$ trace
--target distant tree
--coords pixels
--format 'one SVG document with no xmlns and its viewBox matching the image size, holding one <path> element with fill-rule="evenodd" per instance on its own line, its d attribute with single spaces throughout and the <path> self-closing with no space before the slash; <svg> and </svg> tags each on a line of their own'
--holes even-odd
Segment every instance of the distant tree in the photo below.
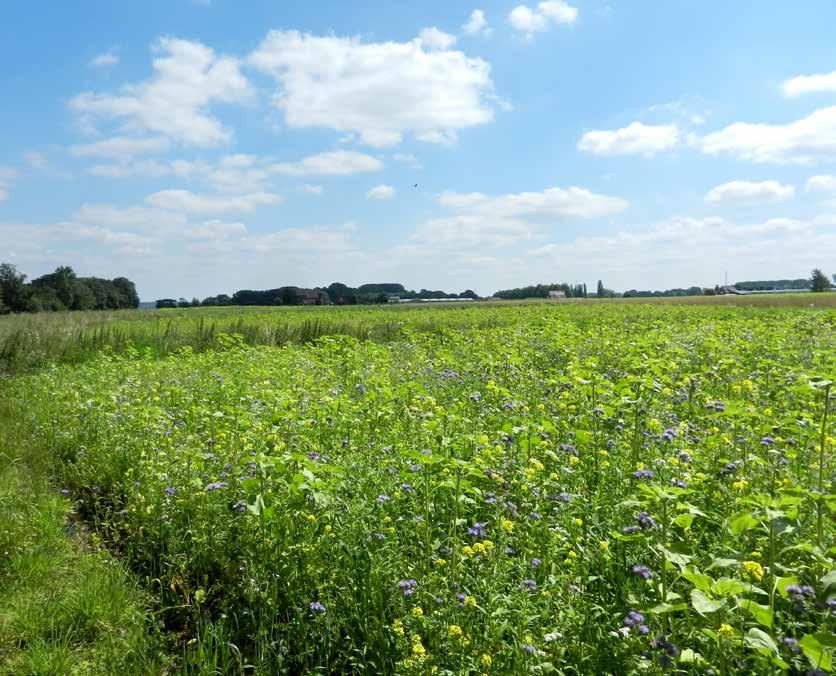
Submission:
<svg viewBox="0 0 836 676">
<path fill-rule="evenodd" d="M 201 302 L 197 297 L 193 297 L 192 301 L 191 302 L 191 307 L 199 307 L 201 306 Z"/>
<path fill-rule="evenodd" d="M 180 297 L 177 302 L 177 307 L 182 308 L 189 308 L 190 306 L 190 302 L 186 299 L 184 297 Z"/>
<path fill-rule="evenodd" d="M 812 292 L 822 292 L 830 290 L 830 282 L 827 276 L 819 269 L 814 269 L 811 273 L 811 280 L 810 278 L 811 288 L 810 286 Z"/>
<path fill-rule="evenodd" d="M 4 304 L 2 292 L 2 288 L 0 288 L 0 315 L 8 313 L 9 311 L 8 307 Z"/>
<path fill-rule="evenodd" d="M 71 309 L 75 308 L 75 296 L 79 289 L 76 283 L 76 275 L 73 269 L 68 266 L 60 266 L 52 273 L 50 273 L 33 280 L 31 284 L 37 294 L 39 290 L 50 288 L 54 291 L 64 308 Z"/>
<path fill-rule="evenodd" d="M 113 286 L 119 291 L 121 298 L 120 308 L 124 308 L 129 309 L 134 308 L 138 308 L 140 301 L 134 282 L 124 277 L 117 277 L 112 280 Z"/>
<path fill-rule="evenodd" d="M 26 279 L 26 275 L 18 272 L 16 266 L 8 263 L 0 264 L 0 293 L 2 293 L 5 305 L 11 312 L 24 312 L 30 310 L 30 302 L 31 292 L 29 288 L 25 283 Z"/>
<path fill-rule="evenodd" d="M 597 286 L 597 290 L 596 295 L 600 298 L 604 296 L 604 293 L 605 289 L 602 280 L 598 280 Z"/>
<path fill-rule="evenodd" d="M 461 293 L 460 296 L 462 298 L 469 298 L 473 300 L 478 300 L 479 296 L 472 290 L 468 289 Z"/>
<path fill-rule="evenodd" d="M 177 308 L 177 301 L 173 299 L 160 299 L 155 302 L 155 307 L 158 309 L 166 309 Z"/>
</svg>

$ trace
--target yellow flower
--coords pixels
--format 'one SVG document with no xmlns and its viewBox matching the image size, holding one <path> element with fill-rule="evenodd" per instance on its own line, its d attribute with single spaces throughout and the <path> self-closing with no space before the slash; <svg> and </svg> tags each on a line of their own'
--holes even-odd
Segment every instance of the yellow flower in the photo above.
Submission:
<svg viewBox="0 0 836 676">
<path fill-rule="evenodd" d="M 723 636 L 730 636 L 734 634 L 734 630 L 732 626 L 724 622 L 719 628 L 718 632 Z"/>
<path fill-rule="evenodd" d="M 480 664 L 484 667 L 487 668 L 491 666 L 492 662 L 491 656 L 486 653 L 482 653 L 480 660 Z"/>
<path fill-rule="evenodd" d="M 748 484 L 748 481 L 745 479 L 741 479 L 735 482 L 731 485 L 735 490 L 740 491 L 744 490 Z"/>
<path fill-rule="evenodd" d="M 583 526 L 584 522 L 583 523 L 583 519 L 579 518 L 574 518 L 573 520 L 573 524 L 577 526 Z"/>
<path fill-rule="evenodd" d="M 413 616 L 418 618 L 423 617 L 423 611 L 421 607 L 416 606 L 412 609 L 411 613 Z"/>
<path fill-rule="evenodd" d="M 605 551 L 605 552 L 609 550 L 609 546 L 608 541 L 604 540 L 603 540 L 599 542 L 599 546 L 600 550 Z"/>
<path fill-rule="evenodd" d="M 439 558 L 440 559 L 435 559 L 434 564 L 437 566 L 442 567 L 446 565 L 447 561 L 443 559 Z"/>
<path fill-rule="evenodd" d="M 308 521 L 316 521 L 317 519 L 317 517 L 313 514 L 308 514 L 306 517 Z"/>
<path fill-rule="evenodd" d="M 494 547 L 494 543 L 490 540 L 484 540 L 482 544 L 487 552 L 492 551 Z"/>
<path fill-rule="evenodd" d="M 514 527 L 514 522 L 508 519 L 502 519 L 501 523 L 501 527 L 508 533 L 513 533 Z"/>
<path fill-rule="evenodd" d="M 486 549 L 483 543 L 478 542 L 474 544 L 472 548 L 475 553 L 480 554 L 484 554 L 486 550 Z"/>
<path fill-rule="evenodd" d="M 449 636 L 454 638 L 458 638 L 463 635 L 463 631 L 459 625 L 453 624 L 449 626 L 448 631 Z"/>
<path fill-rule="evenodd" d="M 471 556 L 475 553 L 474 552 L 471 546 L 467 545 L 462 548 L 462 553 L 467 556 Z"/>
<path fill-rule="evenodd" d="M 579 463 L 580 459 L 576 456 L 572 455 L 569 459 L 570 464 L 574 465 Z"/>
<path fill-rule="evenodd" d="M 477 604 L 475 598 L 471 596 L 466 596 L 464 600 L 464 603 L 465 607 L 476 607 Z"/>
<path fill-rule="evenodd" d="M 411 651 L 414 658 L 420 661 L 426 658 L 426 650 L 421 641 L 421 637 L 417 634 L 412 634 L 412 646 Z"/>
<path fill-rule="evenodd" d="M 401 619 L 395 619 L 392 624 L 392 628 L 395 634 L 399 636 L 404 636 L 404 630 L 403 623 Z"/>
<path fill-rule="evenodd" d="M 742 566 L 746 574 L 757 581 L 763 580 L 764 570 L 759 562 L 748 560 L 743 562 Z"/>
</svg>

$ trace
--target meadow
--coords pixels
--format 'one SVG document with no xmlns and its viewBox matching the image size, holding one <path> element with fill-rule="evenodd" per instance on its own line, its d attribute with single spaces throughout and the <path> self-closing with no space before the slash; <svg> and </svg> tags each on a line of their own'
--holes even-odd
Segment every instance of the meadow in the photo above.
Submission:
<svg viewBox="0 0 836 676">
<path fill-rule="evenodd" d="M 0 318 L 0 418 L 6 433 L 0 436 L 0 549 L 4 554 L 0 575 L 0 665 L 17 673 L 84 673 L 407 673 L 419 674 L 830 673 L 836 639 L 836 582 L 833 477 L 836 309 L 804 300 L 685 303 L 548 303 L 406 308 L 223 309 Z M 66 595 L 26 604 L 57 567 L 66 574 Z M 52 606 L 63 610 L 57 631 L 30 626 Z M 68 550 L 64 524 L 82 544 Z"/>
</svg>

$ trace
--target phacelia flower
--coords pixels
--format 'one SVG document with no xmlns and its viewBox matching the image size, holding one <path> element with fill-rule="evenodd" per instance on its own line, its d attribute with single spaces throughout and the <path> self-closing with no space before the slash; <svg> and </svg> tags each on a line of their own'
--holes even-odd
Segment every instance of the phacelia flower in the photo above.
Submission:
<svg viewBox="0 0 836 676">
<path fill-rule="evenodd" d="M 634 565 L 632 568 L 632 573 L 642 578 L 647 581 L 653 577 L 653 573 L 647 566 L 643 565 Z"/>
</svg>

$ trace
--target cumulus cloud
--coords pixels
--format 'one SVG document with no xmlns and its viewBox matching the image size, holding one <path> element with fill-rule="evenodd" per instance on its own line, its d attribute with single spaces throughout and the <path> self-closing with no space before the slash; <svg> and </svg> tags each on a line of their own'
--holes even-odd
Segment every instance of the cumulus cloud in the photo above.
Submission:
<svg viewBox="0 0 836 676">
<path fill-rule="evenodd" d="M 608 156 L 634 154 L 639 154 L 650 157 L 660 152 L 671 149 L 679 143 L 680 135 L 676 125 L 648 125 L 638 122 L 634 122 L 626 127 L 614 130 L 596 130 L 584 133 L 577 145 L 579 150 L 602 156 Z"/>
<path fill-rule="evenodd" d="M 395 195 L 395 187 L 383 184 L 372 188 L 366 194 L 366 198 L 374 200 L 387 200 L 392 199 Z"/>
<path fill-rule="evenodd" d="M 488 25 L 488 22 L 484 11 L 480 9 L 474 9 L 471 13 L 467 22 L 462 27 L 462 31 L 467 35 L 475 36 L 479 35 L 487 37 L 491 34 L 492 30 Z"/>
<path fill-rule="evenodd" d="M 232 236 L 245 234 L 247 231 L 246 225 L 239 222 L 226 222 L 219 220 L 209 220 L 187 228 L 182 232 L 186 238 L 198 240 L 227 240 Z"/>
<path fill-rule="evenodd" d="M 281 197 L 274 194 L 262 192 L 240 195 L 197 194 L 187 190 L 172 189 L 160 191 L 146 197 L 147 203 L 158 208 L 197 214 L 215 214 L 237 212 L 253 212 L 258 206 L 277 204 L 282 201 Z"/>
<path fill-rule="evenodd" d="M 705 201 L 709 204 L 716 206 L 729 206 L 733 207 L 756 206 L 772 204 L 790 199 L 795 195 L 794 186 L 782 184 L 774 180 L 757 182 L 737 180 L 716 186 L 705 195 Z"/>
<path fill-rule="evenodd" d="M 280 163 L 271 165 L 270 170 L 277 173 L 294 176 L 318 175 L 322 176 L 331 175 L 349 175 L 359 173 L 372 172 L 381 170 L 384 165 L 379 159 L 363 153 L 352 151 L 339 150 L 319 154 L 307 157 L 297 162 L 289 163 Z"/>
<path fill-rule="evenodd" d="M 807 192 L 836 192 L 836 175 L 817 175 L 809 178 L 806 183 L 805 188 Z"/>
<path fill-rule="evenodd" d="M 788 97 L 795 97 L 812 93 L 831 93 L 836 92 L 836 70 L 831 73 L 797 76 L 788 80 L 783 83 L 783 92 Z"/>
<path fill-rule="evenodd" d="M 422 30 L 419 35 L 419 39 L 423 45 L 429 49 L 436 49 L 445 50 L 452 46 L 456 42 L 457 38 L 450 34 L 446 33 L 435 27 L 429 27 Z"/>
<path fill-rule="evenodd" d="M 117 94 L 85 92 L 73 98 L 69 105 L 88 122 L 103 119 L 120 120 L 129 131 L 161 134 L 185 145 L 203 147 L 209 147 L 228 142 L 232 135 L 210 112 L 210 106 L 215 103 L 232 103 L 244 101 L 251 96 L 252 90 L 248 81 L 241 72 L 239 60 L 226 56 L 217 56 L 212 49 L 198 42 L 162 37 L 154 46 L 154 50 L 159 56 L 153 60 L 154 76 L 140 83 L 127 85 Z"/>
<path fill-rule="evenodd" d="M 561 243 L 552 243 L 531 250 L 530 266 L 536 270 L 560 270 L 568 278 L 589 278 L 589 270 L 607 270 L 607 284 L 622 289 L 668 288 L 695 285 L 711 286 L 722 281 L 724 270 L 736 279 L 759 279 L 765 270 L 773 270 L 776 277 L 798 277 L 836 255 L 836 233 L 833 216 L 826 215 L 806 220 L 780 218 L 744 223 L 716 217 L 702 218 L 677 217 L 648 226 L 644 225 L 622 230 L 612 235 L 584 237 Z"/>
<path fill-rule="evenodd" d="M 250 64 L 274 78 L 280 87 L 273 101 L 290 128 L 319 127 L 357 134 L 364 143 L 377 147 L 391 146 L 400 142 L 406 132 L 429 142 L 454 138 L 459 130 L 493 121 L 494 112 L 490 103 L 494 96 L 489 64 L 479 58 L 468 58 L 464 53 L 440 47 L 438 41 L 430 50 L 421 37 L 407 42 L 363 42 L 360 38 L 322 37 L 291 31 L 272 31 L 249 57 Z"/>
<path fill-rule="evenodd" d="M 818 110 L 804 118 L 785 124 L 735 123 L 719 131 L 709 134 L 696 141 L 703 153 L 712 155 L 727 154 L 740 159 L 761 163 L 792 164 L 811 164 L 821 161 L 832 161 L 836 155 L 836 105 Z"/>
<path fill-rule="evenodd" d="M 314 195 L 319 195 L 323 194 L 323 186 L 314 184 L 305 184 L 300 188 L 303 192 Z"/>
<path fill-rule="evenodd" d="M 0 166 L 0 203 L 8 198 L 11 187 L 18 175 L 18 171 L 10 167 Z"/>
<path fill-rule="evenodd" d="M 593 193 L 585 188 L 571 187 L 566 189 L 555 187 L 539 192 L 529 192 L 491 196 L 481 193 L 443 192 L 438 199 L 440 206 L 451 212 L 451 215 L 429 220 L 420 225 L 412 236 L 412 241 L 459 246 L 505 246 L 540 237 L 546 226 L 562 222 L 597 218 L 614 215 L 626 209 L 629 205 L 624 199 Z"/>
<path fill-rule="evenodd" d="M 158 137 L 138 138 L 121 136 L 117 136 L 92 143 L 75 145 L 70 147 L 71 154 L 80 157 L 101 157 L 119 160 L 129 160 L 137 155 L 163 153 L 170 148 L 170 143 L 166 138 Z"/>
<path fill-rule="evenodd" d="M 90 62 L 89 66 L 96 68 L 107 68 L 112 67 L 118 64 L 120 60 L 119 56 L 115 53 L 115 49 L 111 49 L 94 57 Z"/>
<path fill-rule="evenodd" d="M 534 33 L 544 32 L 555 26 L 562 24 L 573 24 L 578 18 L 578 9 L 561 0 L 547 0 L 538 4 L 536 9 L 532 9 L 525 5 L 520 5 L 511 10 L 508 18 L 509 22 L 514 29 L 530 35 Z"/>
</svg>

